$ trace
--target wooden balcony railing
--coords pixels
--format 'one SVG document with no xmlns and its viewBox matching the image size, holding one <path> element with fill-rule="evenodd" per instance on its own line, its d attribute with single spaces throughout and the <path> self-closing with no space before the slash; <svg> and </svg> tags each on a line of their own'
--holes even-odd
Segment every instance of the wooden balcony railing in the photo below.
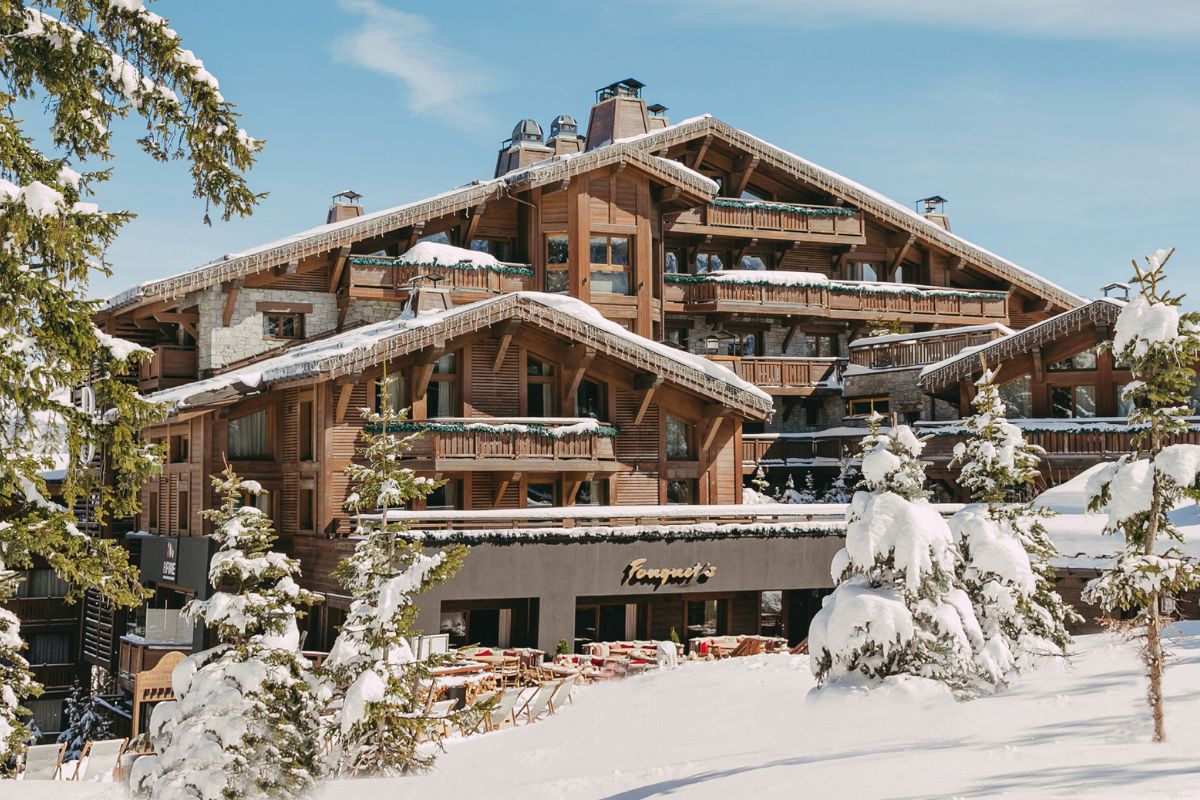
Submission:
<svg viewBox="0 0 1200 800">
<path fill-rule="evenodd" d="M 409 422 L 405 426 L 422 433 L 408 454 L 409 458 L 431 460 L 437 464 L 471 470 L 474 464 L 485 461 L 487 469 L 499 469 L 504 466 L 495 462 L 533 462 L 612 461 L 616 458 L 613 443 L 614 428 L 602 424 L 592 430 L 562 434 L 562 429 L 593 421 L 571 418 L 440 418 L 426 422 Z"/>
<path fill-rule="evenodd" d="M 1003 334 L 1001 330 L 992 329 L 967 333 L 941 335 L 859 345 L 851 343 L 849 350 L 849 364 L 876 369 L 929 365 L 959 354 L 964 348 L 977 346 L 989 342 Z"/>
<path fill-rule="evenodd" d="M 66 664 L 53 664 L 31 665 L 31 670 L 36 681 L 47 689 L 59 689 L 72 686 L 79 675 L 79 667 L 71 662 Z"/>
<path fill-rule="evenodd" d="M 1112 459 L 1133 450 L 1133 431 L 1128 428 L 1123 418 L 1100 419 L 1054 420 L 1025 420 L 1015 421 L 1021 429 L 1026 441 L 1045 450 L 1045 459 L 1066 458 L 1097 462 Z M 935 433 L 927 441 L 922 454 L 922 458 L 936 463 L 947 462 L 951 459 L 954 446 L 967 437 L 955 426 L 918 425 L 917 433 L 922 434 Z M 1193 428 L 1170 442 L 1172 443 L 1200 444 L 1200 431 L 1193 423 Z"/>
<path fill-rule="evenodd" d="M 118 662 L 118 680 L 121 686 L 131 692 L 137 673 L 152 669 L 167 653 L 174 652 L 190 654 L 192 649 L 190 644 L 176 643 L 154 643 L 135 636 L 124 636 L 120 639 Z"/>
<path fill-rule="evenodd" d="M 924 323 L 968 324 L 1007 321 L 1007 292 L 951 289 L 942 287 L 844 281 L 821 281 L 789 283 L 778 274 L 754 281 L 753 274 L 740 273 L 737 280 L 723 278 L 717 273 L 711 276 L 667 276 L 667 301 L 682 302 L 684 311 L 699 313 L 710 312 L 804 314 L 850 319 L 868 319 L 885 318 Z"/>
<path fill-rule="evenodd" d="M 864 217 L 861 211 L 838 207 L 719 198 L 707 204 L 680 214 L 667 229 L 673 233 L 731 234 L 752 231 L 763 234 L 760 238 L 836 241 L 852 243 L 864 243 Z"/>
<path fill-rule="evenodd" d="M 23 627 L 59 623 L 72 623 L 80 618 L 80 604 L 69 604 L 63 597 L 17 597 L 7 601 L 4 605 L 20 619 Z"/>
<path fill-rule="evenodd" d="M 775 356 L 757 357 L 709 356 L 710 360 L 725 364 L 743 379 L 774 394 L 810 394 L 829 381 L 837 379 L 840 364 L 843 360 L 836 358 Z"/>
<path fill-rule="evenodd" d="M 388 297 L 407 292 L 410 283 L 419 276 L 440 276 L 438 287 L 449 290 L 498 294 L 531 289 L 534 272 L 525 264 L 502 264 L 497 267 L 470 268 L 464 265 L 430 265 L 406 264 L 388 258 L 372 257 L 351 257 L 349 263 L 349 284 L 352 295 L 364 297 L 379 296 Z"/>
<path fill-rule="evenodd" d="M 196 380 L 198 376 L 197 370 L 198 366 L 197 351 L 195 347 L 160 345 L 152 348 L 153 354 L 151 358 L 141 362 L 139 366 L 139 391 L 144 393 L 177 386 L 187 382 Z"/>
<path fill-rule="evenodd" d="M 815 459 L 826 459 L 830 465 L 834 465 L 847 454 L 852 457 L 858 455 L 859 445 L 867 431 L 864 427 L 861 432 L 828 434 L 824 433 L 743 434 L 743 469 L 751 469 L 759 463 L 773 464 L 783 464 L 794 461 L 810 462 Z"/>
</svg>

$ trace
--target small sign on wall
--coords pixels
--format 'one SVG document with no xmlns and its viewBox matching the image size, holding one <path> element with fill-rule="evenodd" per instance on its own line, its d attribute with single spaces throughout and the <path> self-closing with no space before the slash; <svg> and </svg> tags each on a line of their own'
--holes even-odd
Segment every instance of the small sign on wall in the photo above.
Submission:
<svg viewBox="0 0 1200 800">
<path fill-rule="evenodd" d="M 646 558 L 632 560 L 624 569 L 621 583 L 627 585 L 636 585 L 643 584 L 652 585 L 655 589 L 667 585 L 684 585 L 705 583 L 716 575 L 717 567 L 709 562 L 698 562 L 688 567 L 672 568 L 646 568 Z"/>
<path fill-rule="evenodd" d="M 178 549 L 178 541 L 172 537 L 165 540 L 165 546 L 162 567 L 162 579 L 175 581 L 177 577 Z"/>
</svg>

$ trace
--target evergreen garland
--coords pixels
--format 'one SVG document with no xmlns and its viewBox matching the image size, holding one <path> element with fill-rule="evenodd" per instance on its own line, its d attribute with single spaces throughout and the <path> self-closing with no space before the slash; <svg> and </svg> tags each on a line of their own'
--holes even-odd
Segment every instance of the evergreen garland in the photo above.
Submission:
<svg viewBox="0 0 1200 800">
<path fill-rule="evenodd" d="M 367 256 L 351 256 L 349 260 L 351 264 L 363 266 L 398 266 L 467 271 L 487 271 L 503 275 L 509 275 L 533 278 L 533 270 L 526 267 L 517 267 L 505 265 L 481 265 L 468 262 L 462 262 L 454 264 L 428 263 L 418 263 L 401 261 L 396 258 L 390 258 Z"/>
<path fill-rule="evenodd" d="M 949 298 L 995 300 L 1005 299 L 1007 295 L 1003 292 L 968 290 L 918 288 L 901 284 L 883 284 L 868 282 L 859 283 L 834 281 L 832 279 L 826 282 L 796 284 L 797 288 L 807 286 L 826 290 L 834 294 L 859 295 L 872 295 L 881 294 L 928 298 Z M 722 273 L 718 272 L 712 274 L 696 275 L 684 273 L 668 273 L 664 275 L 665 282 L 675 284 L 697 284 L 715 282 L 762 287 L 769 286 L 789 286 L 771 281 L 750 279 L 714 279 Z"/>
<path fill-rule="evenodd" d="M 481 544 L 502 545 L 546 544 L 563 545 L 597 543 L 670 542 L 739 540 L 809 539 L 845 536 L 845 526 L 842 522 L 787 523 L 776 527 L 774 523 L 693 523 L 677 525 L 612 527 L 547 528 L 543 529 L 412 530 L 404 532 L 403 537 L 432 546 L 447 544 L 477 545 Z"/>
<path fill-rule="evenodd" d="M 542 438 L 559 439 L 569 436 L 587 436 L 591 435 L 608 438 L 615 437 L 619 431 L 617 427 L 609 425 L 599 425 L 582 432 L 563 434 L 559 433 L 563 428 L 550 427 L 534 423 L 528 424 L 523 423 L 519 424 L 455 423 L 401 420 L 388 422 L 386 426 L 388 433 L 422 433 L 427 432 L 448 433 L 474 432 L 486 435 L 502 436 L 514 433 L 525 433 Z M 370 434 L 380 434 L 385 426 L 379 422 L 368 422 L 364 427 L 364 431 Z"/>
<path fill-rule="evenodd" d="M 809 217 L 834 217 L 849 218 L 855 216 L 858 212 L 854 209 L 839 207 L 830 207 L 797 205 L 758 200 L 745 200 L 730 198 L 717 198 L 711 201 L 712 205 L 725 208 L 748 208 L 791 213 Z"/>
</svg>

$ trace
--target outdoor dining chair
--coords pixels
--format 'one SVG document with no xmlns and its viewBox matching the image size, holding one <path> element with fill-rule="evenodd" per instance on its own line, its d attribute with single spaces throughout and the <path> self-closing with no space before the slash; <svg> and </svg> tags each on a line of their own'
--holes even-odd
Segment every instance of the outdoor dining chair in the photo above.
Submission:
<svg viewBox="0 0 1200 800">
<path fill-rule="evenodd" d="M 488 720 L 483 716 L 478 716 L 474 713 L 467 713 L 460 721 L 460 732 L 465 737 L 480 730 Z M 479 712 L 499 694 L 500 690 L 486 690 L 477 695 L 470 704 L 467 710 L 469 712 Z"/>
<path fill-rule="evenodd" d="M 500 730 L 506 723 L 516 724 L 514 710 L 519 699 L 524 690 L 520 687 L 504 689 L 496 707 L 485 721 L 487 731 Z"/>
<path fill-rule="evenodd" d="M 75 781 L 90 780 L 103 780 L 106 775 L 115 778 L 117 769 L 128 742 L 127 738 L 87 742 L 81 752 L 75 774 L 70 778 Z"/>
<path fill-rule="evenodd" d="M 62 766 L 62 758 L 66 748 L 66 742 L 57 744 L 35 745 L 28 748 L 25 758 L 25 765 L 22 774 L 22 780 L 56 780 L 60 777 Z"/>
<path fill-rule="evenodd" d="M 541 684 L 523 707 L 516 712 L 515 717 L 523 714 L 527 717 L 528 723 L 532 723 L 543 715 L 547 713 L 549 701 L 552 695 L 562 682 L 549 682 Z"/>
<path fill-rule="evenodd" d="M 578 681 L 578 675 L 568 677 L 560 681 L 551 695 L 549 699 L 548 708 L 550 714 L 554 714 L 568 702 L 573 702 L 572 696 L 575 687 Z"/>
</svg>

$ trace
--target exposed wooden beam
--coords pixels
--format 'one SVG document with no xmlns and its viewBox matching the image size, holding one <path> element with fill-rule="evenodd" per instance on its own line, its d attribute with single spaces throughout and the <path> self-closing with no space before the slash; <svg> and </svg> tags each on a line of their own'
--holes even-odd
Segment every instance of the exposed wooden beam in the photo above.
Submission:
<svg viewBox="0 0 1200 800">
<path fill-rule="evenodd" d="M 691 161 L 687 166 L 694 170 L 702 163 L 714 137 L 710 134 L 704 137 L 698 148 L 693 155 Z"/>
<path fill-rule="evenodd" d="M 560 405 L 563 415 L 568 415 L 568 410 L 571 400 L 575 395 L 587 368 L 595 357 L 596 352 L 594 348 L 577 344 L 572 346 L 564 363 L 564 373 L 561 384 L 561 398 Z"/>
<path fill-rule="evenodd" d="M 465 248 L 470 248 L 471 242 L 474 238 L 486 207 L 486 203 L 482 203 L 472 208 L 461 235 L 460 245 Z"/>
<path fill-rule="evenodd" d="M 226 298 L 223 311 L 222 322 L 222 327 L 228 327 L 231 323 L 232 318 L 237 298 L 244 283 L 243 278 L 238 278 L 234 280 L 226 283 L 222 287 L 226 294 Z"/>
<path fill-rule="evenodd" d="M 845 265 L 850 255 L 856 251 L 858 246 L 857 244 L 852 244 L 842 251 L 838 255 L 835 259 L 833 266 L 833 273 L 835 278 L 840 278 L 844 273 Z"/>
<path fill-rule="evenodd" d="M 959 256 L 951 256 L 947 263 L 947 271 L 950 273 L 956 273 L 962 271 L 966 264 L 965 260 Z"/>
<path fill-rule="evenodd" d="M 710 418 L 706 419 L 705 424 L 706 425 L 700 450 L 701 453 L 707 453 L 714 443 L 715 439 L 723 424 L 725 419 L 729 412 L 728 408 L 722 407 L 722 412 Z"/>
<path fill-rule="evenodd" d="M 732 177 L 730 197 L 740 197 L 745 190 L 752 175 L 761 160 L 756 156 L 746 156 L 739 160 L 735 166 L 735 170 Z"/>
<path fill-rule="evenodd" d="M 336 291 L 339 284 L 350 253 L 350 246 L 346 245 L 339 248 L 336 252 L 328 285 L 328 292 L 332 293 Z"/>
<path fill-rule="evenodd" d="M 423 236 L 425 228 L 425 222 L 422 221 L 414 224 L 410 233 L 406 249 L 411 249 L 416 244 L 417 240 Z"/>
<path fill-rule="evenodd" d="M 499 371 L 506 356 L 509 347 L 514 336 L 520 328 L 521 322 L 519 319 L 510 319 L 505 321 L 502 325 L 498 327 L 499 337 L 499 344 L 496 357 L 493 363 L 492 372 L 495 373 Z"/>
<path fill-rule="evenodd" d="M 354 387 L 354 383 L 345 383 L 338 388 L 338 393 L 335 412 L 335 421 L 338 425 L 344 423 Z"/>
<path fill-rule="evenodd" d="M 781 350 L 783 354 L 786 354 L 790 346 L 800 329 L 799 324 L 793 324 L 788 327 L 787 332 L 783 341 Z"/>
<path fill-rule="evenodd" d="M 445 342 L 433 345 L 424 349 L 417 354 L 414 370 L 413 393 L 412 397 L 414 401 L 425 396 L 430 381 L 437 361 L 445 354 Z"/>
<path fill-rule="evenodd" d="M 732 269 L 737 269 L 740 263 L 742 258 L 747 252 L 751 248 L 757 247 L 759 241 L 756 237 L 743 241 L 743 242 L 734 252 L 734 256 L 732 260 Z"/>
<path fill-rule="evenodd" d="M 886 276 L 889 281 L 894 274 L 896 270 L 902 263 L 916 240 L 915 234 L 908 236 L 904 243 L 897 249 L 888 266 Z"/>
<path fill-rule="evenodd" d="M 498 486 L 497 491 L 493 501 L 493 507 L 498 507 L 510 484 L 516 477 L 516 472 L 503 472 L 496 475 Z"/>
<path fill-rule="evenodd" d="M 657 390 L 663 384 L 663 376 L 655 374 L 644 374 L 634 377 L 634 388 L 642 392 L 638 408 L 633 421 L 634 427 L 641 424 Z"/>
</svg>

